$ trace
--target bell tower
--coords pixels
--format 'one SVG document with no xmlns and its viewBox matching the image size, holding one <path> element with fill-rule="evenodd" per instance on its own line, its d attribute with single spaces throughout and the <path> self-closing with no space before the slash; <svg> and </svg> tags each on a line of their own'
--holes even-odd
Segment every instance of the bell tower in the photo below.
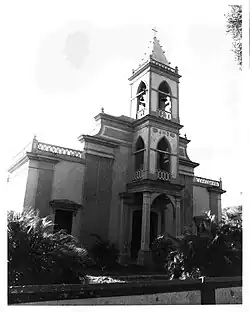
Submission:
<svg viewBox="0 0 250 312">
<path fill-rule="evenodd" d="M 136 70 L 133 70 L 132 75 L 129 79 L 131 87 L 130 118 L 139 119 L 149 114 L 175 123 L 179 123 L 179 91 L 178 87 L 180 75 L 178 73 L 178 67 L 172 68 L 170 63 L 167 59 L 164 51 L 163 51 L 159 41 L 154 33 L 153 39 L 150 43 L 148 50 L 144 55 L 142 62 Z M 153 29 L 155 33 L 157 31 Z"/>
<path fill-rule="evenodd" d="M 136 70 L 133 70 L 132 75 L 129 79 L 131 88 L 130 115 L 135 121 L 136 126 L 135 130 L 134 147 L 135 162 L 138 163 L 139 156 L 143 149 L 138 149 L 137 146 L 142 139 L 144 144 L 140 144 L 144 149 L 144 161 L 141 165 L 143 168 L 143 174 L 141 172 L 136 172 L 136 177 L 141 177 L 152 180 L 161 180 L 176 183 L 179 181 L 178 153 L 179 147 L 179 130 L 183 127 L 180 125 L 179 110 L 179 78 L 181 77 L 178 72 L 178 67 L 172 68 L 159 41 L 156 36 L 156 30 L 154 29 L 153 39 L 150 43 L 148 50 L 144 55 L 142 62 Z M 136 166 L 137 171 L 140 166 Z"/>
</svg>

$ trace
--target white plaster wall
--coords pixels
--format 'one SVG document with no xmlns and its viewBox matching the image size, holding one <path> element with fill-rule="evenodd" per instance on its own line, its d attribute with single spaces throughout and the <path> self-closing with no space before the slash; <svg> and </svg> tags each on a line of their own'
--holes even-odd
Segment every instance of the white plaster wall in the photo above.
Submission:
<svg viewBox="0 0 250 312">
<path fill-rule="evenodd" d="M 76 162 L 62 161 L 55 165 L 54 175 L 52 187 L 52 199 L 67 199 L 75 202 L 82 205 L 82 198 L 84 174 L 84 165 Z"/>
<path fill-rule="evenodd" d="M 9 181 L 7 185 L 7 210 L 13 210 L 17 212 L 21 212 L 23 211 L 26 189 L 28 174 L 28 162 L 24 164 L 12 173 L 9 177 Z"/>
<path fill-rule="evenodd" d="M 193 189 L 193 198 L 194 202 L 193 207 L 194 211 L 194 216 L 200 215 L 204 213 L 205 211 L 209 210 L 209 194 L 206 188 L 197 186 L 194 186 Z"/>
</svg>

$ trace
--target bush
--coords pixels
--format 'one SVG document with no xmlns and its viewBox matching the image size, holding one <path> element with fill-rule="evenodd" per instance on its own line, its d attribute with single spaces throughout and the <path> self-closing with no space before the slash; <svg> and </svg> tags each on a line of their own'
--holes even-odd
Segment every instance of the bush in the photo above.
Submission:
<svg viewBox="0 0 250 312">
<path fill-rule="evenodd" d="M 204 217 L 201 227 L 204 231 L 195 235 L 190 233 L 186 233 L 180 237 L 174 238 L 166 233 L 161 239 L 167 242 L 171 240 L 173 244 L 167 243 L 168 246 L 171 246 L 165 259 L 165 270 L 170 279 L 177 279 L 196 278 L 200 276 L 237 276 L 242 274 L 242 222 L 241 218 L 233 218 L 229 215 L 224 215 L 221 222 L 217 223 L 209 211 Z"/>
<path fill-rule="evenodd" d="M 33 210 L 27 210 L 21 213 L 17 213 L 12 211 L 8 212 L 8 285 L 47 284 L 70 283 L 81 283 L 81 279 L 87 280 L 84 273 L 84 269 L 89 260 L 88 252 L 81 246 L 73 236 L 66 234 L 63 230 L 53 233 L 53 223 L 47 218 L 40 218 L 38 212 Z"/>
<path fill-rule="evenodd" d="M 110 243 L 110 242 L 103 240 L 99 235 L 95 234 L 91 234 L 91 236 L 95 237 L 97 239 L 94 245 L 90 250 L 90 254 L 94 261 L 97 268 L 102 270 L 106 269 L 111 270 L 109 269 L 114 269 L 119 266 L 118 261 L 119 252 L 115 245 Z"/>
</svg>

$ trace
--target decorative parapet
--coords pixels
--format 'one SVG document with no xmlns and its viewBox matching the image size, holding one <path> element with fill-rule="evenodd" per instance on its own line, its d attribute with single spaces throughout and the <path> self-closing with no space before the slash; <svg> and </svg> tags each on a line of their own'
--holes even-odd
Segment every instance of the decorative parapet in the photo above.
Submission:
<svg viewBox="0 0 250 312">
<path fill-rule="evenodd" d="M 220 178 L 220 181 L 213 180 L 200 177 L 194 176 L 193 178 L 193 182 L 196 183 L 197 183 L 209 186 L 215 187 L 222 188 L 222 182 Z"/>
<path fill-rule="evenodd" d="M 162 170 L 158 170 L 157 169 L 156 174 L 157 179 L 165 181 L 170 181 L 171 177 L 171 174 L 168 172 Z"/>
<path fill-rule="evenodd" d="M 158 108 L 157 113 L 159 118 L 160 117 L 167 120 L 171 120 L 171 113 L 169 112 L 163 111 L 165 110 L 159 110 Z"/>
<path fill-rule="evenodd" d="M 51 156 L 51 154 L 58 156 L 56 155 L 68 156 L 76 158 L 82 158 L 82 151 L 72 149 L 54 145 L 49 144 L 40 142 L 36 139 L 36 135 L 32 141 L 27 144 L 20 152 L 13 157 L 11 161 L 11 165 L 8 171 L 11 172 L 15 170 L 27 160 L 27 154 L 31 153 L 38 154 L 42 152 L 43 155 L 46 154 Z"/>
<path fill-rule="evenodd" d="M 140 169 L 136 171 L 132 179 L 134 181 L 136 181 L 141 180 L 145 178 L 145 171 L 144 169 Z"/>
<path fill-rule="evenodd" d="M 82 151 L 72 149 L 59 146 L 49 144 L 40 142 L 37 142 L 36 149 L 36 151 L 39 151 L 51 153 L 58 155 L 64 155 L 68 156 L 81 158 L 82 156 Z"/>
</svg>

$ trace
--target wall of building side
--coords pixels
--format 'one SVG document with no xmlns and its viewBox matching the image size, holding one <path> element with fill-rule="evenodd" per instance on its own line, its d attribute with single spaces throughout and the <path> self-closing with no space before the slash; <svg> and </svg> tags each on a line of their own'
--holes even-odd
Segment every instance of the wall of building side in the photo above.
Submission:
<svg viewBox="0 0 250 312">
<path fill-rule="evenodd" d="M 193 201 L 194 203 L 193 196 L 193 177 L 191 176 L 181 174 L 180 177 L 180 183 L 185 185 L 184 189 L 181 191 L 180 220 L 180 226 L 182 230 L 184 226 L 188 226 L 192 224 L 192 219 L 194 215 L 193 209 Z"/>
<path fill-rule="evenodd" d="M 82 203 L 83 190 L 84 172 L 84 165 L 80 163 L 74 162 L 65 161 L 61 161 L 55 165 L 54 172 L 52 187 L 52 193 L 51 198 L 52 200 L 57 199 L 67 199 L 75 202 L 81 205 Z"/>
<path fill-rule="evenodd" d="M 81 218 L 80 240 L 86 247 L 90 247 L 94 243 L 95 239 L 90 234 L 96 234 L 102 237 L 102 239 L 108 240 L 109 236 L 109 227 L 110 207 L 112 196 L 112 173 L 113 159 L 94 155 L 86 153 L 85 158 L 86 163 L 85 176 L 83 191 L 84 196 L 83 207 Z"/>
<path fill-rule="evenodd" d="M 26 190 L 24 200 L 24 208 L 31 208 L 35 209 L 36 207 L 36 201 L 37 189 L 39 173 L 39 161 L 35 160 L 29 160 L 28 176 L 27 179 Z"/>
<path fill-rule="evenodd" d="M 177 98 L 172 98 L 172 105 L 171 103 L 172 109 L 172 117 L 177 120 L 178 118 L 178 99 L 177 101 L 178 93 L 178 84 L 176 81 L 172 80 L 169 78 L 164 76 L 157 73 L 152 72 L 151 75 L 151 89 L 152 87 L 151 94 L 151 107 L 152 111 L 156 111 L 158 108 L 158 92 L 152 89 L 154 89 L 158 90 L 160 83 L 164 81 L 166 81 L 169 85 L 173 96 Z"/>
<path fill-rule="evenodd" d="M 131 109 L 130 117 L 135 118 L 136 120 L 137 108 L 137 99 L 136 97 L 139 85 L 142 80 L 145 84 L 148 91 L 149 90 L 150 78 L 149 70 L 148 72 L 144 72 L 136 77 L 133 81 L 131 85 Z M 147 92 L 146 95 L 146 99 L 145 99 L 148 104 L 146 107 L 146 110 L 148 110 L 149 100 L 149 92 Z"/>
<path fill-rule="evenodd" d="M 115 158 L 113 165 L 112 176 L 112 197 L 110 207 L 109 231 L 109 240 L 114 243 L 118 246 L 119 244 L 119 240 L 121 212 L 121 204 L 120 193 L 126 191 L 126 183 L 131 182 L 130 177 L 128 177 L 128 169 L 131 162 L 132 151 L 131 147 L 121 146 L 116 149 Z"/>
<path fill-rule="evenodd" d="M 21 166 L 9 175 L 9 177 L 7 187 L 7 192 L 6 196 L 8 204 L 7 209 L 9 210 L 13 210 L 17 212 L 22 212 L 24 207 L 24 201 L 26 190 L 27 181 L 28 177 L 29 165 L 28 160 L 26 163 Z"/>
<path fill-rule="evenodd" d="M 209 210 L 210 208 L 210 204 L 209 193 L 207 189 L 207 188 L 199 186 L 193 186 L 193 190 L 194 206 L 194 214 L 195 216 L 202 215 L 204 212 Z"/>
<path fill-rule="evenodd" d="M 160 139 L 165 136 L 170 145 L 171 151 L 171 174 L 173 179 L 177 178 L 177 160 L 178 142 L 178 138 L 176 134 L 170 131 L 164 130 L 155 127 L 151 127 L 150 130 L 150 173 L 154 173 L 156 169 L 156 164 L 157 158 L 156 151 L 157 145 Z"/>
<path fill-rule="evenodd" d="M 36 191 L 35 206 L 39 211 L 40 216 L 43 217 L 50 215 L 54 212 L 53 211 L 49 204 L 49 203 L 51 199 L 52 191 L 52 187 L 54 171 L 54 163 L 49 161 L 39 161 L 38 164 L 38 169 L 37 167 L 38 173 L 37 186 Z"/>
</svg>

